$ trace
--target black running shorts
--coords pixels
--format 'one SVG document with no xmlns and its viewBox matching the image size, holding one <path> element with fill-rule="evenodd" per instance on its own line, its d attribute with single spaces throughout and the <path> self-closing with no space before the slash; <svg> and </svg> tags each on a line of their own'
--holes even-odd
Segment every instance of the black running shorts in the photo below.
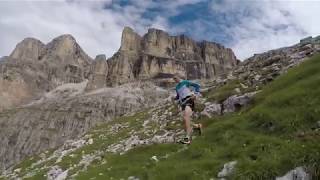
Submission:
<svg viewBox="0 0 320 180">
<path fill-rule="evenodd" d="M 189 106 L 192 110 L 193 112 L 194 110 L 195 104 L 194 103 L 194 99 L 193 101 L 192 97 L 189 96 L 187 97 L 183 99 L 182 98 L 182 103 L 180 105 L 183 111 L 185 110 L 186 106 Z"/>
</svg>

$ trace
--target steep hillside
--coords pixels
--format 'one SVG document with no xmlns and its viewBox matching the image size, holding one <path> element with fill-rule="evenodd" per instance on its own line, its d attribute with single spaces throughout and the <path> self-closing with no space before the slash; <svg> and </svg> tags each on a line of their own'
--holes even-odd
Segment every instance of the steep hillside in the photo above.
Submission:
<svg viewBox="0 0 320 180">
<path fill-rule="evenodd" d="M 41 99 L 32 102 L 22 107 L 4 111 L 0 115 L 0 135 L 1 139 L 0 144 L 0 169 L 2 170 L 11 166 L 26 157 L 32 155 L 37 154 L 45 150 L 61 146 L 66 140 L 76 138 L 80 136 L 94 126 L 103 122 L 107 122 L 116 117 L 156 105 L 159 101 L 169 97 L 168 91 L 155 86 L 149 82 L 128 84 L 115 88 L 106 88 L 91 92 L 84 93 L 87 82 L 75 83 L 65 84 L 45 94 Z"/>
<path fill-rule="evenodd" d="M 288 73 L 275 79 L 272 83 L 262 86 L 250 105 L 236 112 L 211 118 L 198 114 L 195 121 L 204 123 L 205 127 L 204 135 L 195 138 L 190 146 L 172 143 L 181 132 L 181 123 L 175 106 L 166 103 L 130 116 L 120 118 L 94 129 L 81 139 L 69 142 L 57 150 L 45 152 L 36 157 L 31 157 L 15 167 L 14 173 L 8 173 L 5 177 L 23 177 L 32 179 L 61 178 L 66 177 L 78 179 L 219 179 L 223 178 L 240 179 L 277 179 L 281 180 L 288 179 L 295 174 L 306 179 L 320 179 L 320 123 L 319 119 L 320 113 L 320 85 L 320 55 L 316 55 L 299 66 L 288 70 Z M 243 82 L 228 81 L 225 85 L 218 87 L 215 91 L 209 90 L 206 94 L 206 99 L 221 97 L 220 92 L 234 91 L 232 87 Z M 198 107 L 197 112 L 202 111 L 203 107 Z"/>
</svg>

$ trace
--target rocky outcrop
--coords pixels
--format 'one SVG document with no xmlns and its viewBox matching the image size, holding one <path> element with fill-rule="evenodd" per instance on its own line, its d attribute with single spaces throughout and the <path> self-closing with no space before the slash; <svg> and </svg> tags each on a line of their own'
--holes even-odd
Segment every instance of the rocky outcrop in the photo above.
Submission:
<svg viewBox="0 0 320 180">
<path fill-rule="evenodd" d="M 98 55 L 92 63 L 90 70 L 89 81 L 89 82 L 86 89 L 88 91 L 105 87 L 107 79 L 108 70 L 109 70 L 107 61 L 105 55 Z"/>
<path fill-rule="evenodd" d="M 292 46 L 269 51 L 261 54 L 257 54 L 234 67 L 226 76 L 222 75 L 208 83 L 207 82 L 203 88 L 204 92 L 210 91 L 212 93 L 218 92 L 218 97 L 220 92 L 219 88 L 225 87 L 224 92 L 228 95 L 220 99 L 211 99 L 212 102 L 205 103 L 205 107 L 201 114 L 208 117 L 224 114 L 237 111 L 251 103 L 251 101 L 255 95 L 261 88 L 263 86 L 274 80 L 275 78 L 284 73 L 289 69 L 298 65 L 302 62 L 308 59 L 315 54 L 320 53 L 320 36 L 314 38 L 310 37 L 303 39 L 299 43 Z"/>
<path fill-rule="evenodd" d="M 305 60 L 317 53 L 320 53 L 320 36 L 313 38 L 306 38 L 302 40 L 297 44 L 292 46 L 269 51 L 261 54 L 256 54 L 252 57 L 247 59 L 239 64 L 233 71 L 229 73 L 228 79 L 244 79 L 243 84 L 247 87 L 255 88 L 265 84 L 273 80 L 278 76 L 288 71 L 288 69 L 298 65 Z"/>
<path fill-rule="evenodd" d="M 298 167 L 292 170 L 287 173 L 282 177 L 276 177 L 276 180 L 311 180 L 311 176 L 307 173 L 304 167 Z"/>
<path fill-rule="evenodd" d="M 222 104 L 214 103 L 207 102 L 203 105 L 205 105 L 205 107 L 203 111 L 202 110 L 201 114 L 210 118 L 215 115 L 222 115 L 223 111 L 222 113 L 222 106 L 223 108 Z"/>
<path fill-rule="evenodd" d="M 155 29 L 149 29 L 147 33 L 141 37 L 130 28 L 126 27 L 123 31 L 120 50 L 115 55 L 108 60 L 108 71 L 104 86 L 113 86 L 136 80 L 154 79 L 155 83 L 167 78 L 169 74 L 179 73 L 186 76 L 189 79 L 210 79 L 220 74 L 224 74 L 234 67 L 237 63 L 237 59 L 231 49 L 226 48 L 218 44 L 210 42 L 197 42 L 184 35 L 176 36 L 171 36 L 167 33 L 161 30 Z"/>
<path fill-rule="evenodd" d="M 64 83 L 78 83 L 82 81 L 87 78 L 88 68 L 92 61 L 92 60 L 81 48 L 77 43 L 75 39 L 70 35 L 63 35 L 56 38 L 52 41 L 46 45 L 46 50 L 41 56 L 39 61 L 43 64 L 45 64 L 46 69 L 48 74 L 49 74 L 48 79 L 53 85 L 51 86 L 55 87 Z"/>
<path fill-rule="evenodd" d="M 229 113 L 234 112 L 239 110 L 243 107 L 247 106 L 251 101 L 253 97 L 257 92 L 250 92 L 252 93 L 248 93 L 238 96 L 239 95 L 234 95 L 230 97 L 229 97 L 224 101 L 222 105 L 223 109 L 223 113 Z"/>
<path fill-rule="evenodd" d="M 122 34 L 121 43 L 120 51 L 123 51 L 133 53 L 139 53 L 139 52 L 141 48 L 141 39 L 140 35 L 134 32 L 133 29 L 129 28 L 130 27 L 125 27 L 123 30 Z"/>
<path fill-rule="evenodd" d="M 15 59 L 26 60 L 38 60 L 40 56 L 45 48 L 45 44 L 38 40 L 33 38 L 27 38 L 22 41 L 23 42 L 18 43 L 16 47 L 12 53 L 11 53 L 10 57 Z"/>
</svg>

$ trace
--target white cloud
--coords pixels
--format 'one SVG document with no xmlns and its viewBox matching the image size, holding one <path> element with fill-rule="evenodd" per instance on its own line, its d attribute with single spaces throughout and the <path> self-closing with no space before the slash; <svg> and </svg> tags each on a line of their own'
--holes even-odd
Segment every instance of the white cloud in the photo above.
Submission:
<svg viewBox="0 0 320 180">
<path fill-rule="evenodd" d="M 218 39 L 227 39 L 227 37 L 232 37 L 232 41 L 225 45 L 232 48 L 235 52 L 238 58 L 243 59 L 251 56 L 255 53 L 260 53 L 272 49 L 290 45 L 296 43 L 302 38 L 309 35 L 316 35 L 320 34 L 320 23 L 317 19 L 320 6 L 320 1 L 316 0 L 309 0 L 305 1 L 297 0 L 233 0 L 213 1 L 211 5 L 212 11 L 225 15 L 226 21 L 232 21 L 231 26 L 217 23 L 201 19 L 176 25 L 168 23 L 168 18 L 177 15 L 181 12 L 182 6 L 195 4 L 205 0 L 179 0 L 175 1 L 169 0 L 158 1 L 144 0 L 138 0 L 130 1 L 129 5 L 123 7 L 113 4 L 111 9 L 112 0 L 22 0 L 0 1 L 0 56 L 9 55 L 14 48 L 16 44 L 26 37 L 34 37 L 46 43 L 58 36 L 62 34 L 72 34 L 76 39 L 84 50 L 92 57 L 98 54 L 105 54 L 109 57 L 118 50 L 120 45 L 121 33 L 124 26 L 128 26 L 132 27 L 141 35 L 145 33 L 149 27 L 159 28 L 175 34 L 189 32 L 195 39 L 204 39 L 210 36 L 212 32 L 208 31 L 214 26 L 218 26 L 225 31 L 220 34 L 213 34 Z M 158 14 L 153 18 L 147 18 L 143 16 L 146 11 L 153 11 L 149 9 L 158 8 L 166 10 Z"/>
<path fill-rule="evenodd" d="M 318 14 L 320 7 L 320 1 L 313 0 L 305 1 L 292 0 L 263 1 L 253 1 L 225 0 L 221 3 L 212 2 L 212 10 L 218 13 L 225 13 L 226 15 L 235 16 L 235 19 L 240 21 L 235 21 L 232 26 L 226 29 L 226 32 L 234 39 L 229 45 L 235 52 L 238 58 L 243 59 L 250 57 L 255 53 L 260 53 L 269 50 L 295 44 L 302 38 L 311 35 L 315 36 L 320 34 L 320 21 L 317 20 Z"/>
<path fill-rule="evenodd" d="M 57 36 L 64 34 L 72 34 L 84 50 L 92 57 L 98 54 L 104 54 L 110 56 L 117 51 L 120 45 L 121 33 L 124 26 L 130 26 L 141 32 L 146 30 L 147 27 L 152 26 L 166 28 L 166 20 L 162 18 L 157 18 L 153 21 L 142 19 L 141 16 L 144 10 L 143 8 L 132 6 L 128 6 L 118 10 L 110 8 L 104 9 L 104 6 L 110 5 L 111 0 L 105 1 L 92 1 L 72 0 L 64 1 L 60 0 L 52 1 L 43 1 L 0 1 L 0 57 L 11 53 L 17 43 L 27 37 L 33 37 L 47 43 Z"/>
</svg>

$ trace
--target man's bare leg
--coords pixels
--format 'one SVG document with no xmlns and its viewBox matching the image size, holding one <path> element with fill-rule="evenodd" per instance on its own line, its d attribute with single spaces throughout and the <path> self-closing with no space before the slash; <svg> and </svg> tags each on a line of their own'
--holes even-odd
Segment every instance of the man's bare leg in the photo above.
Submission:
<svg viewBox="0 0 320 180">
<path fill-rule="evenodd" d="M 186 106 L 183 117 L 184 119 L 185 126 L 185 130 L 188 136 L 191 137 L 192 130 L 191 123 L 191 117 L 192 113 L 193 113 L 191 108 L 188 106 Z"/>
</svg>

